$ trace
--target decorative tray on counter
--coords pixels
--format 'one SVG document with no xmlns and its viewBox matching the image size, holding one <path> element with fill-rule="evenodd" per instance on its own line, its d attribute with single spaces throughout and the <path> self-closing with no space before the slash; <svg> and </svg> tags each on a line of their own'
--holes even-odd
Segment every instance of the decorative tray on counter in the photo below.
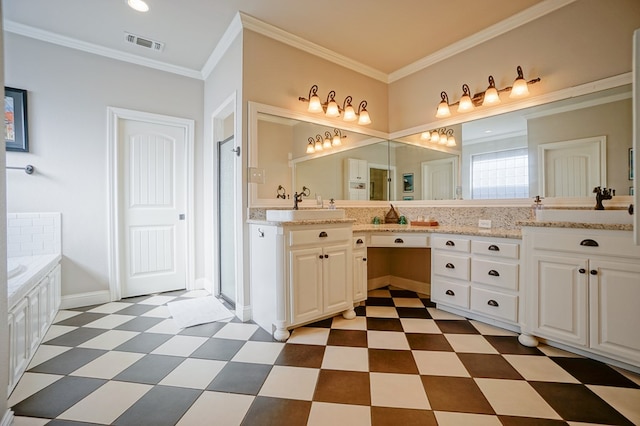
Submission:
<svg viewBox="0 0 640 426">
<path fill-rule="evenodd" d="M 439 225 L 437 221 L 412 221 L 410 222 L 411 226 L 437 226 Z"/>
</svg>

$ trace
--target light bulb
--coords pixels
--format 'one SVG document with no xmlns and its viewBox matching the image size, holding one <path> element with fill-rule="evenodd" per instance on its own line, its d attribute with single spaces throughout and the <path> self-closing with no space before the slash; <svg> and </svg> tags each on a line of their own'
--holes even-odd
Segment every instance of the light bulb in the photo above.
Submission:
<svg viewBox="0 0 640 426">
<path fill-rule="evenodd" d="M 432 130 L 430 141 L 434 143 L 440 142 L 439 141 L 440 136 L 439 134 L 435 129 L 433 132 Z"/>
<path fill-rule="evenodd" d="M 317 95 L 312 95 L 309 101 L 308 111 L 313 113 L 322 112 L 322 107 L 320 99 Z"/>
<path fill-rule="evenodd" d="M 486 105 L 490 105 L 500 103 L 500 100 L 498 92 L 496 88 L 495 87 L 491 87 L 486 90 L 486 91 L 484 95 L 483 106 Z"/>
<path fill-rule="evenodd" d="M 509 97 L 515 99 L 524 97 L 529 95 L 529 92 L 527 82 L 524 78 L 522 69 L 519 65 L 517 68 L 517 77 L 512 87 Z"/>
<path fill-rule="evenodd" d="M 328 149 L 332 147 L 332 140 L 328 137 L 326 137 L 323 142 L 323 147 L 324 149 Z"/>
<path fill-rule="evenodd" d="M 333 146 L 340 146 L 342 142 L 341 141 L 341 137 L 337 134 L 333 136 L 332 143 Z"/>
<path fill-rule="evenodd" d="M 445 133 L 441 133 L 439 137 L 439 142 L 437 142 L 441 145 L 445 145 L 447 142 L 447 135 Z"/>
<path fill-rule="evenodd" d="M 333 99 L 329 101 L 325 115 L 328 117 L 337 117 L 340 115 L 338 105 Z"/>
<path fill-rule="evenodd" d="M 362 109 L 360 112 L 359 118 L 358 120 L 358 124 L 362 125 L 366 125 L 371 123 L 371 118 L 370 120 L 369 113 L 365 110 L 367 109 Z"/>
<path fill-rule="evenodd" d="M 445 101 L 441 101 L 437 108 L 436 117 L 439 118 L 449 117 L 451 115 L 448 103 Z"/>
<path fill-rule="evenodd" d="M 316 140 L 315 145 L 314 147 L 315 151 L 322 151 L 323 149 L 322 139 L 320 138 Z"/>
<path fill-rule="evenodd" d="M 454 137 L 455 136 L 451 135 L 447 138 L 447 142 L 446 146 L 451 147 L 456 146 L 456 142 Z"/>
<path fill-rule="evenodd" d="M 422 140 L 430 140 L 431 136 L 430 132 L 422 132 L 420 138 Z"/>
<path fill-rule="evenodd" d="M 313 142 L 309 142 L 308 146 L 307 144 L 306 152 L 307 154 L 311 154 L 315 152 L 315 150 Z"/>
<path fill-rule="evenodd" d="M 142 12 L 147 12 L 149 9 L 149 7 L 145 1 L 141 0 L 128 0 L 127 2 L 130 7 L 137 11 Z"/>
<path fill-rule="evenodd" d="M 354 109 L 352 105 L 348 104 L 345 108 L 343 118 L 344 121 L 355 121 L 357 118 L 357 116 Z"/>
</svg>

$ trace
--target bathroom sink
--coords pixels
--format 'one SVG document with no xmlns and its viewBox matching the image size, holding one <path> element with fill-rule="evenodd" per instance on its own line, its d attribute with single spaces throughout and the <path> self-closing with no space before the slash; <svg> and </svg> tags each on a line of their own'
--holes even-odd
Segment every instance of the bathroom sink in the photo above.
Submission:
<svg viewBox="0 0 640 426">
<path fill-rule="evenodd" d="M 632 224 L 633 216 L 629 214 L 627 210 L 583 210 L 577 209 L 573 210 L 567 209 L 544 209 L 536 211 L 536 219 L 539 221 L 562 222 L 587 223 L 604 224 Z"/>
<path fill-rule="evenodd" d="M 266 210 L 266 218 L 268 221 L 285 222 L 289 221 L 310 220 L 339 219 L 345 219 L 345 211 L 338 209 L 331 210 L 329 209 L 301 209 L 299 210 Z"/>
</svg>

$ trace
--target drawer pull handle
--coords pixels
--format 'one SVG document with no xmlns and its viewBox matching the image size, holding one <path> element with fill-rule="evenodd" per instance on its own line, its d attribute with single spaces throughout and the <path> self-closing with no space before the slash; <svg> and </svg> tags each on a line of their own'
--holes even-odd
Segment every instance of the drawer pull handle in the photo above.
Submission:
<svg viewBox="0 0 640 426">
<path fill-rule="evenodd" d="M 356 244 L 363 244 L 363 240 L 359 238 L 358 240 L 357 238 Z"/>
<path fill-rule="evenodd" d="M 452 240 L 447 240 L 445 244 L 447 246 L 453 247 L 455 246 L 455 242 L 451 241 Z"/>
<path fill-rule="evenodd" d="M 265 234 L 263 230 L 259 228 L 257 229 L 258 233 L 258 237 L 260 238 L 264 238 L 265 236 Z"/>
<path fill-rule="evenodd" d="M 362 258 L 363 262 L 366 262 L 367 260 L 367 258 Z"/>
<path fill-rule="evenodd" d="M 590 274 L 593 275 L 597 275 L 598 273 L 598 271 L 594 269 L 595 270 L 590 270 Z"/>
<path fill-rule="evenodd" d="M 396 238 L 394 242 L 394 243 L 398 243 L 399 244 L 404 243 L 403 239 L 401 238 Z"/>
<path fill-rule="evenodd" d="M 495 270 L 490 270 L 488 273 L 488 275 L 498 277 L 500 276 L 499 272 Z"/>
<path fill-rule="evenodd" d="M 448 269 L 455 269 L 455 267 L 452 263 L 448 263 L 444 266 Z"/>
<path fill-rule="evenodd" d="M 488 247 L 489 252 L 490 251 L 500 251 L 500 249 L 497 245 L 493 245 L 493 244 Z"/>
<path fill-rule="evenodd" d="M 324 238 L 328 237 L 328 235 L 325 231 L 322 231 L 321 233 L 320 231 L 319 238 Z"/>
<path fill-rule="evenodd" d="M 455 296 L 455 295 L 454 291 L 450 290 L 446 290 L 445 294 L 451 296 Z"/>
<path fill-rule="evenodd" d="M 492 299 L 491 299 L 489 300 L 488 300 L 487 304 L 490 306 L 496 307 L 500 307 L 499 306 L 498 302 Z"/>
<path fill-rule="evenodd" d="M 583 274 L 587 271 L 583 268 L 581 268 L 577 271 L 581 274 Z"/>
<path fill-rule="evenodd" d="M 580 243 L 581 246 L 594 247 L 598 247 L 599 245 L 595 240 L 589 239 L 584 239 L 586 240 L 582 240 Z"/>
<path fill-rule="evenodd" d="M 324 257 L 325 259 L 329 257 L 329 255 L 328 254 L 324 254 Z"/>
</svg>

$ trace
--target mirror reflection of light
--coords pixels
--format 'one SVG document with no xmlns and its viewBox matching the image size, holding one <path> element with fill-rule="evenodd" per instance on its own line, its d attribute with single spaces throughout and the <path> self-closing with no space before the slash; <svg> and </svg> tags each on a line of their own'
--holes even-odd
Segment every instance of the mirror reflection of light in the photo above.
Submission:
<svg viewBox="0 0 640 426">
<path fill-rule="evenodd" d="M 128 0 L 127 2 L 130 7 L 137 11 L 142 12 L 147 12 L 149 9 L 149 7 L 145 1 L 141 0 Z"/>
</svg>

